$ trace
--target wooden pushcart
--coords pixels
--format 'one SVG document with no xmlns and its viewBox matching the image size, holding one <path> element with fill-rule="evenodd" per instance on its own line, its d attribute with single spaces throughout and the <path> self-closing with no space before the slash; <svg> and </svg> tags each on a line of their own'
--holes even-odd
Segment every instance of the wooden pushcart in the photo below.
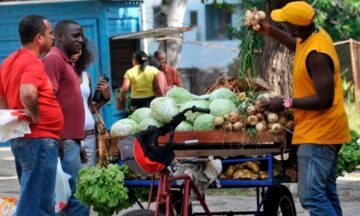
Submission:
<svg viewBox="0 0 360 216">
<path fill-rule="evenodd" d="M 251 137 L 245 132 L 236 132 L 216 130 L 212 131 L 204 131 L 176 132 L 174 138 L 174 151 L 177 158 L 190 157 L 207 157 L 211 155 L 216 157 L 227 158 L 222 160 L 223 166 L 233 163 L 258 160 L 263 161 L 268 164 L 268 169 L 269 177 L 265 180 L 218 179 L 217 185 L 226 188 L 256 187 L 257 197 L 256 209 L 252 211 L 232 212 L 211 212 L 211 215 L 243 215 L 245 214 L 256 215 L 287 215 L 291 216 L 296 215 L 295 205 L 291 194 L 287 187 L 281 184 L 289 182 L 289 179 L 285 176 L 278 178 L 274 178 L 272 166 L 274 160 L 273 156 L 276 155 L 282 156 L 285 152 L 289 152 L 291 145 L 287 140 L 290 140 L 287 133 L 274 134 L 267 132 L 258 132 L 256 136 Z M 140 187 L 149 186 L 152 184 L 151 180 L 144 180 L 138 179 L 136 180 L 127 180 L 126 185 L 130 187 Z M 168 135 L 158 138 L 159 144 L 166 144 L 169 139 Z M 210 215 L 207 213 L 197 212 L 190 215 Z M 112 144 L 115 146 L 119 138 L 112 138 Z M 159 181 L 155 181 L 156 186 Z"/>
</svg>

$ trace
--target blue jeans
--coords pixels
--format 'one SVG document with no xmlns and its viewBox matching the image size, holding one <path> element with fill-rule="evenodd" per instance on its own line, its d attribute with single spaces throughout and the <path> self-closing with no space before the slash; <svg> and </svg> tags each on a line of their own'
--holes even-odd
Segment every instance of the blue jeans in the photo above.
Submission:
<svg viewBox="0 0 360 216">
<path fill-rule="evenodd" d="M 71 175 L 71 177 L 69 180 L 69 184 L 72 190 L 72 194 L 68 202 L 68 204 L 63 213 L 57 215 L 63 215 L 63 216 L 67 215 L 72 216 L 88 216 L 90 211 L 87 207 L 80 203 L 80 202 L 74 195 L 76 191 L 76 186 L 77 174 L 79 170 L 82 166 L 80 156 L 80 141 L 73 140 L 67 139 L 69 140 L 63 140 L 64 150 L 64 156 L 61 160 L 62 167 L 65 172 Z"/>
<path fill-rule="evenodd" d="M 20 198 L 16 214 L 19 216 L 46 215 L 55 215 L 55 186 L 57 165 L 58 147 L 58 141 L 54 139 L 46 138 L 28 139 L 30 138 L 19 138 L 11 140 L 11 149 L 14 154 L 17 174 L 21 186 L 20 193 Z"/>
<path fill-rule="evenodd" d="M 337 194 L 336 183 L 337 159 L 338 151 L 341 145 L 329 145 L 307 144 L 301 144 L 298 149 L 297 153 L 299 174 L 298 183 L 298 193 L 300 201 L 303 207 L 309 211 L 311 216 L 342 216 L 342 212 L 339 199 Z"/>
<path fill-rule="evenodd" d="M 93 135 L 89 135 L 85 136 L 85 137 L 81 144 L 85 149 L 86 151 L 88 161 L 85 166 L 85 167 L 89 167 L 96 166 L 98 158 L 97 159 L 96 148 L 96 138 L 95 134 L 91 134 Z"/>
</svg>

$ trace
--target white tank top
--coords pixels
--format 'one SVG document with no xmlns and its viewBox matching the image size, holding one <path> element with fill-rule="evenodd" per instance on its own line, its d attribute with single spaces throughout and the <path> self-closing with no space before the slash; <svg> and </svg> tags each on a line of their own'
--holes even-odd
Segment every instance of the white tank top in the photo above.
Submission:
<svg viewBox="0 0 360 216">
<path fill-rule="evenodd" d="M 81 91 L 82 95 L 85 112 L 85 121 L 84 130 L 89 130 L 94 129 L 95 125 L 94 124 L 94 119 L 92 114 L 89 108 L 88 103 L 88 99 L 90 95 L 90 88 L 89 79 L 87 74 L 84 70 L 84 72 L 82 72 L 82 82 L 80 86 Z"/>
</svg>

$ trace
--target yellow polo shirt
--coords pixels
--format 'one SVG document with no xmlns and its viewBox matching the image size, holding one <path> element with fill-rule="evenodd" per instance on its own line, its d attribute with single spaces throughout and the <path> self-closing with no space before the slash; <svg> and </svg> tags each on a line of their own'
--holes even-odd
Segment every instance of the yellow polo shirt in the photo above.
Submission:
<svg viewBox="0 0 360 216">
<path fill-rule="evenodd" d="M 126 71 L 124 77 L 126 77 L 130 80 L 131 90 L 131 98 L 142 98 L 151 97 L 155 95 L 154 93 L 153 86 L 153 81 L 155 77 L 159 72 L 160 71 L 156 68 L 151 66 L 146 66 L 144 71 L 140 71 L 140 65 L 136 65 L 130 69 Z"/>
<path fill-rule="evenodd" d="M 314 87 L 313 82 L 308 72 L 306 65 L 306 58 L 310 52 L 315 51 L 328 55 L 333 60 L 334 66 L 334 78 L 335 92 L 333 104 L 330 108 L 323 110 L 310 110 L 294 109 L 295 119 L 295 126 L 292 144 L 312 143 L 319 144 L 338 144 L 347 142 L 351 140 L 347 116 L 345 112 L 344 105 L 342 87 L 340 73 L 339 60 L 332 40 L 325 30 L 320 29 L 320 31 L 311 35 L 308 39 L 301 43 L 299 38 L 297 41 L 294 58 L 292 92 L 293 98 L 301 98 L 316 95 L 316 91 Z"/>
</svg>

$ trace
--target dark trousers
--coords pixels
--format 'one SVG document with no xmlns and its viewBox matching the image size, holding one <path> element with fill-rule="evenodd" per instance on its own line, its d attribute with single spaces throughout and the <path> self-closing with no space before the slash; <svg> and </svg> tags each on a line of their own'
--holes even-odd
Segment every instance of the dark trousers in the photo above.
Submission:
<svg viewBox="0 0 360 216">
<path fill-rule="evenodd" d="M 153 95 L 152 97 L 142 98 L 131 98 L 130 114 L 136 110 L 136 109 L 144 107 L 148 107 L 150 106 L 150 102 L 155 98 Z"/>
</svg>

